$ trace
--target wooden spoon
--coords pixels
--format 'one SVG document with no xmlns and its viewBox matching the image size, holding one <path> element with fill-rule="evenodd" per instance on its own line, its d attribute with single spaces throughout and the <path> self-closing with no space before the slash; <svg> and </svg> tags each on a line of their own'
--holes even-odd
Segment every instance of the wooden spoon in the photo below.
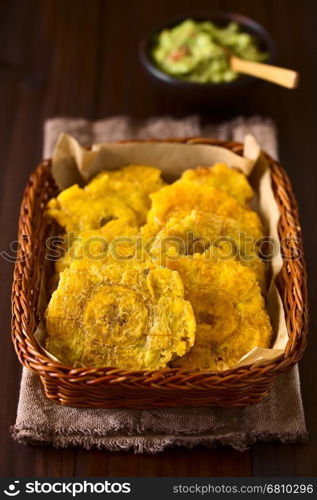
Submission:
<svg viewBox="0 0 317 500">
<path fill-rule="evenodd" d="M 240 73 L 250 75 L 265 80 L 269 81 L 288 88 L 296 88 L 298 84 L 299 78 L 298 72 L 280 67 L 262 63 L 249 61 L 249 60 L 242 59 L 230 53 L 229 55 L 230 67 L 233 71 Z"/>
</svg>

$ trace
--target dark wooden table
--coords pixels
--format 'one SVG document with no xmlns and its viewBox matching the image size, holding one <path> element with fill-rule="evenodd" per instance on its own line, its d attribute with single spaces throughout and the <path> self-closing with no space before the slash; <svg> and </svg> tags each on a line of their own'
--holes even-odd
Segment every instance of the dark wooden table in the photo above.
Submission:
<svg viewBox="0 0 317 500">
<path fill-rule="evenodd" d="M 142 72 L 137 58 L 137 45 L 141 36 L 153 24 L 194 9 L 223 9 L 236 11 L 254 18 L 265 25 L 272 34 L 278 46 L 278 64 L 298 69 L 302 75 L 299 90 L 289 91 L 266 83 L 253 95 L 218 112 L 204 111 L 206 120 L 222 119 L 242 113 L 269 116 L 276 121 L 279 132 L 280 157 L 293 182 L 300 205 L 309 273 L 310 299 L 317 299 L 317 242 L 315 220 L 317 213 L 316 121 L 317 109 L 317 36 L 317 3 L 313 0 L 161 0 L 157 2 L 146 0 L 6 0 L 0 0 L 0 180 L 2 189 L 1 234 L 1 250 L 7 251 L 16 236 L 18 211 L 22 192 L 28 176 L 41 158 L 43 125 L 46 118 L 58 115 L 85 117 L 95 119 L 117 114 L 128 114 L 140 118 L 165 113 L 181 115 L 193 111 L 183 103 L 176 102 L 155 90 Z M 258 444 L 243 454 L 224 447 L 214 450 L 199 448 L 193 450 L 171 449 L 158 455 L 140 455 L 71 449 L 62 450 L 18 445 L 9 436 L 9 427 L 14 423 L 21 370 L 10 342 L 10 291 L 13 265 L 1 258 L 1 321 L 2 331 L 0 357 L 1 417 L 1 476 L 88 476 L 282 476 L 317 475 L 317 416 L 316 387 L 317 322 L 314 307 L 311 316 L 309 346 L 300 367 L 304 402 L 310 438 L 307 445 Z"/>
</svg>

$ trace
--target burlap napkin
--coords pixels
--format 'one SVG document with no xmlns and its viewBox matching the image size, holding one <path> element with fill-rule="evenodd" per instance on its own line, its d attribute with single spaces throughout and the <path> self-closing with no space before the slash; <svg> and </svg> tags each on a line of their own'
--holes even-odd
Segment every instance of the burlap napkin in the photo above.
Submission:
<svg viewBox="0 0 317 500">
<path fill-rule="evenodd" d="M 143 411 L 134 410 L 80 409 L 59 406 L 46 399 L 42 392 L 39 378 L 25 369 L 23 370 L 16 422 L 12 430 L 13 438 L 23 443 L 50 445 L 58 447 L 79 446 L 87 448 L 95 447 L 113 450 L 131 449 L 137 452 L 158 452 L 171 445 L 180 445 L 190 447 L 200 444 L 213 447 L 218 444 L 227 445 L 242 451 L 258 440 L 265 441 L 279 440 L 285 443 L 304 441 L 307 435 L 301 397 L 298 371 L 297 366 L 290 371 L 280 376 L 268 397 L 256 405 L 238 409 L 206 408 L 167 408 Z M 58 135 L 63 131 L 73 135 L 84 145 L 110 140 L 136 138 L 190 136 L 201 136 L 242 141 L 246 133 L 254 133 L 262 148 L 277 158 L 277 144 L 275 127 L 270 121 L 257 118 L 245 119 L 241 118 L 216 126 L 201 126 L 198 116 L 192 116 L 182 120 L 177 120 L 170 118 L 154 118 L 140 124 L 125 117 L 117 117 L 95 122 L 79 119 L 58 118 L 47 121 L 45 125 L 44 144 L 44 157 L 49 157 Z"/>
</svg>

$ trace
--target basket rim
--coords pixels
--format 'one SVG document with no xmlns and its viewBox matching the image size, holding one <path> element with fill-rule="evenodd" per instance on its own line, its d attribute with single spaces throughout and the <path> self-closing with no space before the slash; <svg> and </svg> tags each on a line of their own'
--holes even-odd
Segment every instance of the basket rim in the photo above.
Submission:
<svg viewBox="0 0 317 500">
<path fill-rule="evenodd" d="M 205 384 L 244 378 L 261 370 L 272 376 L 293 366 L 301 357 L 306 346 L 306 339 L 308 328 L 307 276 L 303 248 L 302 237 L 297 204 L 290 181 L 283 167 L 266 153 L 262 151 L 270 167 L 274 196 L 280 209 L 282 199 L 282 205 L 285 209 L 284 219 L 289 221 L 293 238 L 298 238 L 298 249 L 301 257 L 297 260 L 302 278 L 299 289 L 302 301 L 295 319 L 300 325 L 295 339 L 291 340 L 289 328 L 292 322 L 288 321 L 287 326 L 289 337 L 285 352 L 273 360 L 255 363 L 218 372 L 191 370 L 179 368 L 166 368 L 158 370 L 126 370 L 108 367 L 92 368 L 76 368 L 51 360 L 42 350 L 33 335 L 34 328 L 32 332 L 28 332 L 27 325 L 16 324 L 14 320 L 15 309 L 25 308 L 25 304 L 21 304 L 20 294 L 15 292 L 22 274 L 16 261 L 14 269 L 14 275 L 12 291 L 12 338 L 16 352 L 21 363 L 42 377 L 59 377 L 72 383 L 85 382 L 92 386 L 100 382 L 106 383 L 108 378 L 112 386 L 119 384 L 128 387 L 130 383 L 151 386 L 156 385 L 161 388 L 165 385 L 172 386 L 174 379 L 177 389 L 183 389 L 180 385 L 182 379 L 186 379 L 186 388 L 203 389 Z M 39 176 L 46 170 L 50 170 L 51 159 L 44 159 L 39 164 L 36 169 L 31 175 L 25 189 L 20 212 L 18 240 L 21 254 L 25 249 L 22 227 L 25 206 L 29 207 L 26 218 L 28 224 L 32 223 L 32 209 L 29 205 L 30 190 L 34 190 Z M 107 141 L 111 143 L 133 143 L 160 142 L 219 145 L 241 155 L 244 144 L 233 141 L 214 140 L 202 137 L 183 137 L 183 138 Z M 277 282 L 284 276 L 291 274 L 285 260 L 282 269 L 277 278 Z M 282 292 L 287 292 L 278 286 L 283 305 L 284 313 L 287 318 Z M 281 226 L 284 221 L 280 210 L 280 219 L 278 225 L 278 231 L 280 236 Z M 195 380 L 199 381 L 199 386 L 195 385 Z"/>
</svg>

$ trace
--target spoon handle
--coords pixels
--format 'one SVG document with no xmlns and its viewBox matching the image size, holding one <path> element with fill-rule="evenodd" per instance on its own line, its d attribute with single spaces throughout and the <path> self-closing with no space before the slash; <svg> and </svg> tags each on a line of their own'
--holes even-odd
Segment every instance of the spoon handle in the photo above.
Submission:
<svg viewBox="0 0 317 500">
<path fill-rule="evenodd" d="M 245 60 L 235 56 L 230 56 L 230 66 L 232 70 L 241 73 L 246 74 L 265 80 L 269 81 L 288 88 L 293 88 L 297 87 L 299 78 L 299 74 L 295 71 L 283 68 L 276 66 Z"/>
</svg>

